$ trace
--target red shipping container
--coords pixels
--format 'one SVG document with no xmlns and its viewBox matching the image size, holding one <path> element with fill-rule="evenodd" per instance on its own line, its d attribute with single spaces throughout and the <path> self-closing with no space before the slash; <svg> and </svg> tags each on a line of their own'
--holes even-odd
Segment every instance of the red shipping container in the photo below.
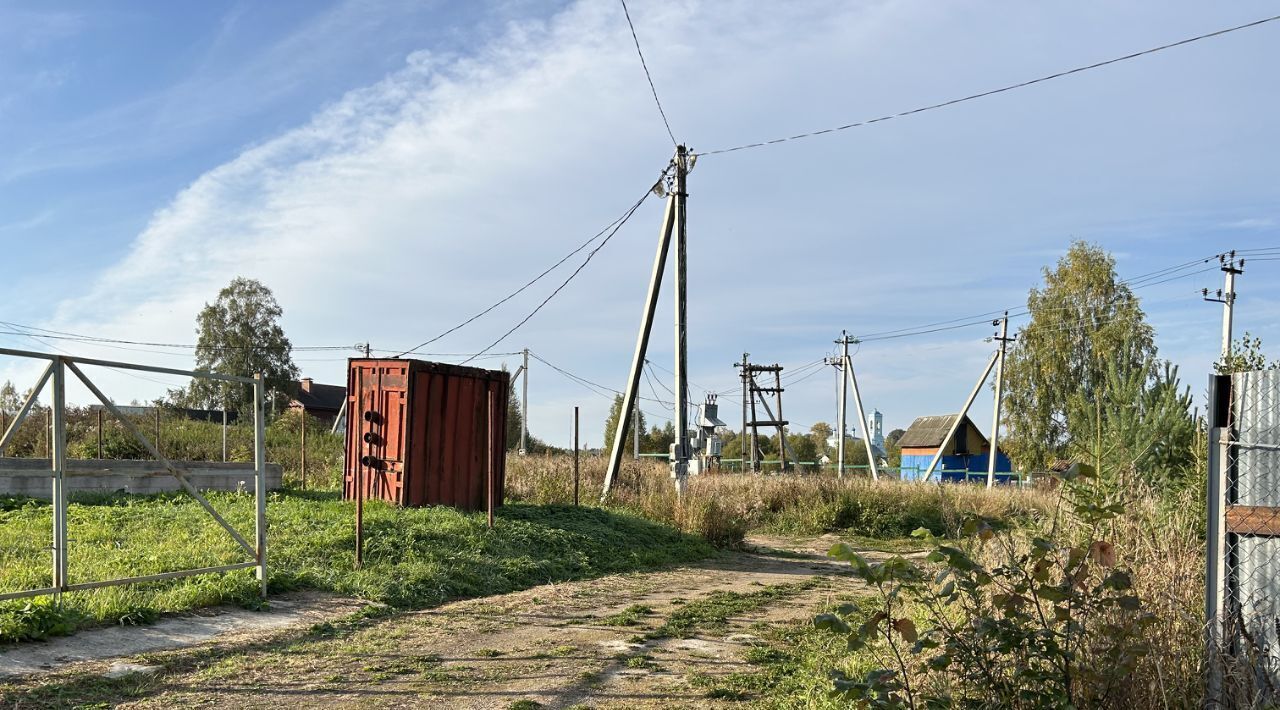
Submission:
<svg viewBox="0 0 1280 710">
<path fill-rule="evenodd" d="M 446 505 L 466 510 L 486 510 L 489 497 L 489 467 L 493 467 L 494 507 L 501 505 L 505 474 L 506 417 L 510 377 L 507 372 L 407 359 L 350 359 L 348 372 L 346 449 L 343 490 L 344 499 L 354 499 L 359 479 L 366 499 L 379 499 L 405 506 Z"/>
</svg>

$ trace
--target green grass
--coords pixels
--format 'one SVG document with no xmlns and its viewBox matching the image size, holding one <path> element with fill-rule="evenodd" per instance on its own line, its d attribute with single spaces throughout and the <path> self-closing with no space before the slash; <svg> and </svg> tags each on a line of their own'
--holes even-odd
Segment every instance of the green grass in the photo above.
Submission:
<svg viewBox="0 0 1280 710">
<path fill-rule="evenodd" d="M 793 596 L 821 582 L 815 578 L 800 583 L 768 586 L 754 592 L 746 593 L 723 591 L 715 591 L 703 598 L 686 603 L 671 613 L 662 625 L 647 634 L 647 638 L 653 639 L 670 637 L 686 638 L 701 630 L 712 630 L 723 628 L 731 617 L 756 610 Z"/>
<path fill-rule="evenodd" d="M 751 671 L 730 673 L 722 676 L 701 675 L 691 680 L 708 698 L 753 702 L 753 707 L 777 709 L 800 707 L 820 709 L 848 707 L 848 702 L 831 698 L 828 692 L 833 688 L 829 673 L 836 668 L 852 675 L 860 675 L 876 665 L 875 661 L 867 652 L 849 652 L 842 637 L 816 629 L 809 619 L 763 629 L 764 641 L 748 650 L 744 659 L 754 667 Z M 842 599 L 856 603 L 874 604 L 874 600 L 862 597 Z"/>
<path fill-rule="evenodd" d="M 600 623 L 611 626 L 632 626 L 637 625 L 642 617 L 653 613 L 653 609 L 647 605 L 637 604 L 630 606 L 618 613 L 604 618 Z"/>
<path fill-rule="evenodd" d="M 638 517 L 597 508 L 548 505 L 509 504 L 499 510 L 495 530 L 488 531 L 484 515 L 440 507 L 404 509 L 369 501 L 365 508 L 365 566 L 353 569 L 354 507 L 333 493 L 272 492 L 268 502 L 270 590 L 274 593 L 297 589 L 320 590 L 382 602 L 393 608 L 424 608 L 455 598 L 503 593 L 545 583 L 640 569 L 703 558 L 715 552 L 705 541 Z M 231 563 L 246 559 L 232 539 L 192 500 L 184 495 L 138 496 L 111 495 L 80 499 L 68 506 L 71 583 Z M 47 599 L 0 602 L 0 642 L 63 634 L 86 625 L 149 622 L 161 614 L 226 603 L 252 607 L 259 603 L 251 569 L 242 571 L 65 594 L 58 609 Z M 50 507 L 41 501 L 0 499 L 0 592 L 50 586 Z M 212 504 L 244 535 L 253 537 L 253 496 L 210 492 Z"/>
</svg>

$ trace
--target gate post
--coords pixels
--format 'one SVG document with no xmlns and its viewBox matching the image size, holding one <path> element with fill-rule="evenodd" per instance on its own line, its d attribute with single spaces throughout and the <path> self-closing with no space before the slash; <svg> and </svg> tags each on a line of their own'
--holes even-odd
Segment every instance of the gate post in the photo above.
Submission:
<svg viewBox="0 0 1280 710">
<path fill-rule="evenodd" d="M 267 597 L 268 576 L 267 571 L 267 534 L 266 501 L 267 497 L 265 428 L 263 399 L 264 391 L 264 379 L 262 373 L 254 374 L 253 395 L 253 405 L 255 432 L 254 448 L 255 482 L 255 517 L 257 576 L 260 582 L 260 589 L 263 599 Z"/>
<path fill-rule="evenodd" d="M 61 356 L 54 356 L 52 364 L 52 385 L 51 410 L 52 428 L 50 454 L 50 462 L 52 473 L 53 533 L 53 586 L 59 595 L 68 586 L 67 573 L 67 500 L 65 485 L 66 440 L 65 417 L 65 368 Z"/>
<path fill-rule="evenodd" d="M 1207 516 L 1205 614 L 1205 656 L 1207 669 L 1206 706 L 1214 706 L 1222 701 L 1223 666 L 1226 639 L 1225 628 L 1228 618 L 1226 612 L 1226 594 L 1227 533 L 1225 517 L 1227 488 L 1226 448 L 1230 439 L 1229 415 L 1231 382 L 1230 376 L 1210 376 L 1209 389 L 1209 402 L 1206 425 L 1207 441 Z"/>
</svg>

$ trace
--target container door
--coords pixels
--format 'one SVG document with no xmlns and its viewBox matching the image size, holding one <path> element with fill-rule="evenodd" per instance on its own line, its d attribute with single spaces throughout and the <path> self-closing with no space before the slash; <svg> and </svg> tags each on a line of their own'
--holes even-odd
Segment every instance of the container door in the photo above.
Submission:
<svg viewBox="0 0 1280 710">
<path fill-rule="evenodd" d="M 379 498 L 390 502 L 403 503 L 405 458 L 404 421 L 408 379 L 408 363 L 394 361 L 352 360 L 349 382 L 347 470 L 344 492 L 349 499 L 354 495 L 357 477 L 362 480 L 365 498 Z"/>
</svg>

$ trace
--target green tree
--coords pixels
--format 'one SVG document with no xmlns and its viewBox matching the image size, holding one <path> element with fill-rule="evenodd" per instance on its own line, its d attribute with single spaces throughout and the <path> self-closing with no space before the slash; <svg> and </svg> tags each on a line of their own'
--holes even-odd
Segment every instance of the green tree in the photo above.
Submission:
<svg viewBox="0 0 1280 710">
<path fill-rule="evenodd" d="M 821 455 L 814 438 L 811 434 L 789 434 L 787 437 L 787 442 L 790 449 L 790 455 L 795 457 L 795 460 L 790 463 L 807 462 L 816 462 Z"/>
<path fill-rule="evenodd" d="M 652 426 L 645 440 L 642 441 L 642 446 L 647 447 L 650 452 L 657 453 L 667 453 L 670 449 L 671 444 L 675 442 L 675 429 L 674 425 L 671 421 L 667 421 L 664 427 L 660 428 L 656 425 Z"/>
<path fill-rule="evenodd" d="M 11 416 L 15 415 L 22 405 L 22 400 L 11 381 L 6 380 L 0 388 L 0 415 Z"/>
<path fill-rule="evenodd" d="M 1117 278 L 1114 258 L 1100 247 L 1076 241 L 1053 269 L 1044 269 L 1044 287 L 1030 290 L 1027 305 L 1032 321 L 1019 331 L 1005 364 L 1006 392 L 1004 403 L 1008 433 L 1003 444 L 1020 466 L 1041 469 L 1052 459 L 1064 453 L 1069 442 L 1068 409 L 1073 396 L 1090 401 L 1107 382 L 1112 368 L 1121 379 L 1143 369 L 1155 355 L 1154 336 L 1136 297 L 1128 286 Z"/>
<path fill-rule="evenodd" d="M 1090 399 L 1077 392 L 1069 404 L 1068 425 L 1071 443 L 1069 453 L 1077 460 L 1090 462 L 1096 471 L 1108 471 L 1104 480 L 1121 490 L 1130 490 L 1133 482 L 1139 478 L 1164 488 L 1178 484 L 1194 471 L 1195 465 L 1194 451 L 1199 427 L 1190 411 L 1193 401 L 1190 388 L 1182 388 L 1176 366 L 1151 360 L 1139 368 L 1124 372 L 1115 367 L 1109 368 L 1104 386 Z"/>
<path fill-rule="evenodd" d="M 291 358 L 292 346 L 279 323 L 283 311 L 269 288 L 254 279 L 238 277 L 221 290 L 212 304 L 206 304 L 197 318 L 196 369 L 224 374 L 251 377 L 258 373 L 264 374 L 268 390 L 280 395 L 295 390 L 298 371 Z M 213 408 L 227 407 L 238 411 L 250 411 L 252 401 L 252 386 L 195 378 L 184 391 L 172 393 L 174 399 L 187 406 Z"/>
<path fill-rule="evenodd" d="M 622 407 L 622 395 L 616 395 L 605 422 L 604 433 L 604 442 L 603 446 L 606 453 L 611 453 Z M 641 452 L 650 452 L 651 442 L 646 441 L 645 429 L 646 423 L 644 412 L 640 411 L 637 417 L 633 415 L 632 420 L 626 431 L 625 441 L 628 442 L 624 450 L 631 448 L 634 437 L 635 428 L 638 423 L 641 434 Z"/>
<path fill-rule="evenodd" d="M 815 447 L 816 455 L 820 457 L 828 452 L 827 442 L 832 436 L 834 432 L 834 428 L 829 424 L 820 421 L 812 425 L 808 436 L 812 441 Z"/>
<path fill-rule="evenodd" d="M 1268 369 L 1280 369 L 1280 360 L 1273 361 L 1268 367 L 1260 338 L 1252 336 L 1247 331 L 1241 339 L 1234 341 L 1232 347 L 1230 355 L 1219 359 L 1215 364 L 1215 370 L 1220 375 Z"/>
</svg>

